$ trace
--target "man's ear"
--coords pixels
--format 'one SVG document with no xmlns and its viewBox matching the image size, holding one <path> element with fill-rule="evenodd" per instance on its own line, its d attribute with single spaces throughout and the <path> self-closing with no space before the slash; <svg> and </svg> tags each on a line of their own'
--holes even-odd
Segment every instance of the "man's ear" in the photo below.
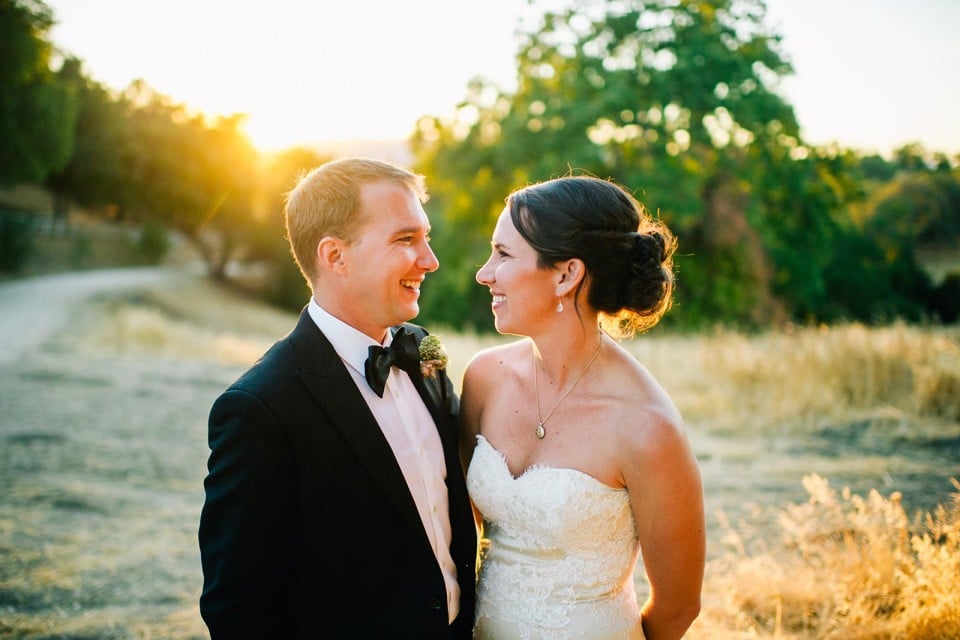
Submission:
<svg viewBox="0 0 960 640">
<path fill-rule="evenodd" d="M 578 258 L 572 258 L 555 265 L 557 271 L 556 294 L 560 298 L 575 290 L 578 285 L 584 278 L 586 273 L 584 264 L 582 260 Z"/>
<path fill-rule="evenodd" d="M 331 271 L 338 273 L 342 273 L 345 268 L 345 244 L 342 239 L 332 236 L 324 236 L 317 245 L 316 256 L 318 272 Z"/>
</svg>

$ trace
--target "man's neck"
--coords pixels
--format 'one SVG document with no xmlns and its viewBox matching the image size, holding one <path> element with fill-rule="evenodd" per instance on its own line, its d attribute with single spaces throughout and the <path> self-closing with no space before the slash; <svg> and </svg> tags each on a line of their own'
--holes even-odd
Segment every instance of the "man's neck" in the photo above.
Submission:
<svg viewBox="0 0 960 640">
<path fill-rule="evenodd" d="M 354 319 L 343 309 L 342 305 L 338 305 L 335 300 L 330 300 L 314 294 L 313 298 L 317 305 L 327 313 L 342 322 L 352 327 L 382 345 L 387 337 L 389 328 L 379 327 L 373 327 L 366 323 Z"/>
</svg>

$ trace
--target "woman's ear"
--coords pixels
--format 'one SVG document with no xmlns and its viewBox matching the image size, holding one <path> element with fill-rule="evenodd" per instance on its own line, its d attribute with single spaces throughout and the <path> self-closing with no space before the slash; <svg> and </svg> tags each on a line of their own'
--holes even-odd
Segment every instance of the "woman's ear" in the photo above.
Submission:
<svg viewBox="0 0 960 640">
<path fill-rule="evenodd" d="M 318 272 L 330 271 L 341 273 L 345 267 L 345 244 L 342 239 L 332 236 L 326 236 L 318 243 L 316 253 Z"/>
<path fill-rule="evenodd" d="M 562 297 L 575 290 L 580 283 L 584 278 L 586 273 L 584 264 L 582 260 L 578 258 L 571 258 L 556 265 L 558 276 L 556 286 L 556 296 Z"/>
</svg>

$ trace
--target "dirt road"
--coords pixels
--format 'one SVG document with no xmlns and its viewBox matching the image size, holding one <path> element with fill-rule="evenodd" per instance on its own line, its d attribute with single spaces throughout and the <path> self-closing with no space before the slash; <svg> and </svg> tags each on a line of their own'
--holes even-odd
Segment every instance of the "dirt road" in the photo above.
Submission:
<svg viewBox="0 0 960 640">
<path fill-rule="evenodd" d="M 224 309 L 243 310 L 240 299 L 225 305 L 224 294 L 187 272 L 164 269 L 135 269 L 72 274 L 24 280 L 0 285 L 0 424 L 0 638 L 206 638 L 197 607 L 201 578 L 196 537 L 206 459 L 206 415 L 212 400 L 289 320 L 285 315 L 261 310 L 231 314 Z"/>
<path fill-rule="evenodd" d="M 144 268 L 140 269 L 117 269 L 72 273 L 32 278 L 0 284 L 0 344 L 6 345 L 0 352 L 0 363 L 14 362 L 69 323 L 77 305 L 102 292 L 117 292 L 147 288 L 178 277 L 178 272 L 161 268 Z"/>
</svg>

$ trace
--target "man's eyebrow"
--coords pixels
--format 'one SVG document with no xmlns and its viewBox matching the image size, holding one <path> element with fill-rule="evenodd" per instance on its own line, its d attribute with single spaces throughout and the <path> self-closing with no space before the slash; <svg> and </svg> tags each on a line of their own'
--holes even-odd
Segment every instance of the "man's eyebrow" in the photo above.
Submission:
<svg viewBox="0 0 960 640">
<path fill-rule="evenodd" d="M 397 229 L 393 232 L 393 235 L 414 234 L 422 232 L 426 235 L 429 235 L 431 228 L 430 226 L 425 227 L 417 226 L 408 226 Z"/>
</svg>

